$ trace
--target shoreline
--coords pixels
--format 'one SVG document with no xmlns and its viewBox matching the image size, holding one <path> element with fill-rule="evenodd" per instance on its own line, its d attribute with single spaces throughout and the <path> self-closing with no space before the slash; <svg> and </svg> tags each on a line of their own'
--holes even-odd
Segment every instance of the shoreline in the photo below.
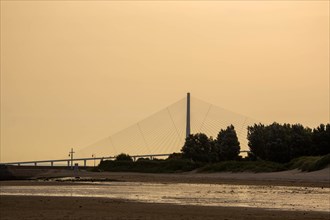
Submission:
<svg viewBox="0 0 330 220">
<path fill-rule="evenodd" d="M 288 186 L 315 187 L 321 187 L 330 188 L 330 167 L 318 171 L 310 172 L 302 172 L 298 170 L 283 171 L 279 172 L 259 173 L 251 173 L 247 172 L 237 173 L 222 172 L 216 173 L 199 173 L 195 172 L 175 173 L 149 173 L 115 172 L 90 172 L 85 170 L 81 170 L 75 174 L 71 171 L 66 169 L 32 169 L 21 167 L 21 168 L 9 170 L 14 174 L 18 176 L 24 174 L 27 178 L 24 180 L 4 180 L 0 181 L 0 185 L 20 185 L 37 184 L 41 185 L 46 184 L 78 184 L 81 180 L 85 179 L 91 182 L 103 181 L 138 182 L 173 183 L 186 183 L 209 184 L 261 185 Z M 75 176 L 80 178 L 80 180 L 76 182 L 66 181 L 48 181 L 56 178 L 71 177 L 75 177 Z"/>
</svg>

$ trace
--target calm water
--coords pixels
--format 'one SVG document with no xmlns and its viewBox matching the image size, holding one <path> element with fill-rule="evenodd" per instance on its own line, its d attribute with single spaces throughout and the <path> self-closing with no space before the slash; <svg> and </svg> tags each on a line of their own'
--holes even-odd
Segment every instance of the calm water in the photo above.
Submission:
<svg viewBox="0 0 330 220">
<path fill-rule="evenodd" d="M 108 183 L 98 183 L 82 185 L 61 186 L 1 186 L 1 195 L 59 196 L 90 197 L 100 197 L 124 199 L 143 202 L 154 203 L 169 203 L 183 205 L 220 206 L 251 207 L 290 210 L 317 211 L 325 211 L 330 212 L 330 188 L 302 187 L 271 186 L 236 185 L 220 184 L 177 184 L 173 183 L 169 184 L 149 183 L 119 182 L 112 182 Z"/>
</svg>

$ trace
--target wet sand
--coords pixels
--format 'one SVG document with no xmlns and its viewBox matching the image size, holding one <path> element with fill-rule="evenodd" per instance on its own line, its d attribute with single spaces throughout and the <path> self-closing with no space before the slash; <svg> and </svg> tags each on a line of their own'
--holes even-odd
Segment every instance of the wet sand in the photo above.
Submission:
<svg viewBox="0 0 330 220">
<path fill-rule="evenodd" d="M 1 220 L 13 219 L 17 220 L 26 219 L 82 219 L 162 219 L 170 220 L 193 219 L 225 219 L 230 220 L 235 219 L 239 220 L 244 219 L 274 219 L 289 220 L 304 219 L 309 220 L 313 219 L 328 220 L 330 217 L 330 212 L 320 212 L 284 211 L 237 207 L 217 207 L 189 206 L 165 204 L 159 204 L 141 203 L 122 200 L 118 200 L 102 198 L 56 197 L 37 197 L 25 196 L 21 197 L 13 196 L 0 196 L 0 212 Z"/>
</svg>

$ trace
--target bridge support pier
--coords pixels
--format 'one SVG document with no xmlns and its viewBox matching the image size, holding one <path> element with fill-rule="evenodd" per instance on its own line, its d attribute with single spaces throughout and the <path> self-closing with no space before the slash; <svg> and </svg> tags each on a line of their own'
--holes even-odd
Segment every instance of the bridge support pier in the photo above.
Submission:
<svg viewBox="0 0 330 220">
<path fill-rule="evenodd" d="M 67 166 L 70 167 L 70 160 L 67 161 Z"/>
<path fill-rule="evenodd" d="M 37 166 L 37 163 L 35 161 L 34 165 Z"/>
<path fill-rule="evenodd" d="M 84 167 L 88 166 L 86 164 L 86 162 L 88 161 L 84 160 Z"/>
<path fill-rule="evenodd" d="M 51 166 L 55 165 L 54 164 L 53 160 L 52 162 L 51 160 Z"/>
</svg>

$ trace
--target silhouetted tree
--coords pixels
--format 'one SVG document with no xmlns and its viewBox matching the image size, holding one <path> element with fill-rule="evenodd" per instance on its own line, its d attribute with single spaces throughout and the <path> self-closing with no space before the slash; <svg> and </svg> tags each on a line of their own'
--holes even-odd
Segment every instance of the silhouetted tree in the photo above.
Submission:
<svg viewBox="0 0 330 220">
<path fill-rule="evenodd" d="M 247 139 L 249 140 L 248 145 L 250 149 L 250 150 L 255 157 L 258 158 L 258 157 L 263 159 L 266 158 L 266 150 L 265 152 L 266 146 L 266 129 L 264 125 L 262 124 L 254 124 L 253 126 L 249 126 L 248 129 Z"/>
<path fill-rule="evenodd" d="M 215 141 L 215 150 L 217 153 L 217 160 L 219 161 L 230 160 L 234 160 L 238 159 L 240 151 L 240 145 L 235 129 L 233 125 L 229 125 L 225 130 L 221 129 Z"/>
<path fill-rule="evenodd" d="M 330 152 L 330 124 L 325 125 L 323 124 L 319 124 L 321 125 L 314 129 L 313 128 L 312 137 L 314 148 L 312 155 L 322 155 L 329 154 Z"/>
<path fill-rule="evenodd" d="M 270 124 L 272 125 L 265 126 L 261 124 L 255 125 L 251 127 L 248 127 L 248 136 L 250 151 L 259 158 L 266 160 L 277 162 L 288 162 L 291 158 L 289 146 L 290 146 L 290 131 L 291 129 L 289 124 L 281 125 L 277 123 Z"/>
<path fill-rule="evenodd" d="M 290 157 L 291 159 L 297 157 L 309 155 L 312 155 L 313 148 L 312 137 L 312 131 L 311 129 L 300 124 L 295 124 L 291 126 L 290 135 L 290 144 L 289 148 L 290 152 Z"/>
<path fill-rule="evenodd" d="M 214 141 L 212 139 L 207 137 L 206 135 L 202 133 L 197 133 L 199 134 L 193 134 L 186 138 L 185 144 L 181 150 L 182 152 L 182 157 L 185 158 L 192 159 L 193 161 L 200 162 L 213 162 L 214 158 L 213 159 L 214 152 L 212 155 L 212 150 L 214 149 L 213 144 Z"/>
<path fill-rule="evenodd" d="M 289 161 L 294 158 L 302 156 L 323 155 L 330 153 L 330 125 L 321 125 L 312 131 L 311 129 L 300 124 L 293 124 L 295 125 L 285 124 L 282 125 L 274 122 L 273 124 L 266 126 L 261 124 L 257 124 L 248 127 L 248 136 L 250 151 L 257 157 L 266 160 L 283 163 Z"/>
<path fill-rule="evenodd" d="M 290 137 L 290 125 L 287 124 L 281 125 L 277 123 L 274 123 L 266 127 L 266 151 L 266 158 L 264 159 L 276 162 L 287 162 L 291 160 L 290 155 L 289 145 Z"/>
</svg>

